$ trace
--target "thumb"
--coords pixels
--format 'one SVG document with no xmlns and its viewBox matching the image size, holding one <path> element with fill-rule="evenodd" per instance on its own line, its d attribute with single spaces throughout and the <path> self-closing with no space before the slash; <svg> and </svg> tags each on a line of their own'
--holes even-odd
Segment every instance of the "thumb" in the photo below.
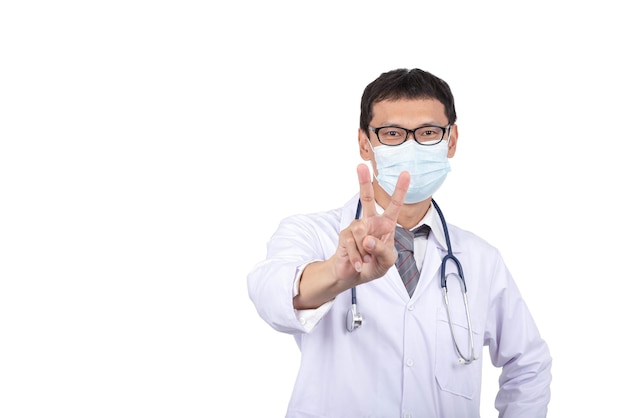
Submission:
<svg viewBox="0 0 626 418">
<path fill-rule="evenodd" d="M 390 240 L 388 236 L 383 237 L 383 239 L 378 239 L 371 235 L 367 235 L 363 241 L 363 246 L 366 251 L 377 260 L 378 264 L 387 269 L 393 265 L 397 258 L 397 252 L 393 243 L 393 236 Z"/>
</svg>

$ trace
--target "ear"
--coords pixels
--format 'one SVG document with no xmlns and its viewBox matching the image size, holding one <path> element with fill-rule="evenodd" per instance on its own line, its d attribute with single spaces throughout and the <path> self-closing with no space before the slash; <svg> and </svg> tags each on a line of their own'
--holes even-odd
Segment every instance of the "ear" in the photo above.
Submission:
<svg viewBox="0 0 626 418">
<path fill-rule="evenodd" d="M 458 136 L 458 129 L 456 124 L 455 124 L 450 127 L 450 130 L 448 144 L 448 158 L 452 158 L 455 155 Z"/>
<path fill-rule="evenodd" d="M 369 139 L 366 132 L 359 128 L 358 133 L 359 150 L 362 159 L 366 161 L 373 161 L 373 153 L 371 145 L 369 142 Z"/>
</svg>

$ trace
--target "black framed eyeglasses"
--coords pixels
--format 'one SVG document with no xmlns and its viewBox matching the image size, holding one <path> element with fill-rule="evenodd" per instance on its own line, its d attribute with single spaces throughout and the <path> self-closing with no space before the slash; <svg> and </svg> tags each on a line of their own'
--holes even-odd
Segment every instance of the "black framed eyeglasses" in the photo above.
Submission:
<svg viewBox="0 0 626 418">
<path fill-rule="evenodd" d="M 390 146 L 397 146 L 402 144 L 407 141 L 410 133 L 412 133 L 416 141 L 421 145 L 430 146 L 440 143 L 443 139 L 445 134 L 449 129 L 450 125 L 444 127 L 436 126 L 424 126 L 411 130 L 399 127 L 391 126 L 385 126 L 376 128 L 369 126 L 369 130 L 375 133 L 378 139 L 382 144 Z"/>
</svg>

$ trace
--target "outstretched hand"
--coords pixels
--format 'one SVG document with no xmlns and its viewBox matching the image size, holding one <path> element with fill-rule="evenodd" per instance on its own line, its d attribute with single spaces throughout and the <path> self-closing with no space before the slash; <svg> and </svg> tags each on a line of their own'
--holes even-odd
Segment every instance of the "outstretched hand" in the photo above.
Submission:
<svg viewBox="0 0 626 418">
<path fill-rule="evenodd" d="M 398 255 L 394 246 L 395 226 L 410 182 L 410 175 L 406 172 L 401 173 L 389 203 L 382 214 L 377 214 L 374 192 L 368 167 L 364 164 L 359 164 L 357 170 L 360 187 L 360 197 L 362 208 L 361 218 L 355 220 L 346 228 L 340 232 L 337 250 L 333 257 L 336 277 L 340 280 L 356 280 L 358 284 L 367 282 L 382 277 L 395 262 Z"/>
</svg>

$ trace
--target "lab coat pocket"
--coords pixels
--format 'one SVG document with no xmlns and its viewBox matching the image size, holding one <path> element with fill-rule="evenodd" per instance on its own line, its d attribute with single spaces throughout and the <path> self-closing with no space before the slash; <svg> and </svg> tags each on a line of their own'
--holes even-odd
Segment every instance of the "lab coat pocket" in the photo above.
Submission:
<svg viewBox="0 0 626 418">
<path fill-rule="evenodd" d="M 479 392 L 482 368 L 480 359 L 468 365 L 463 364 L 459 362 L 459 356 L 456 352 L 445 307 L 438 309 L 436 330 L 435 373 L 439 388 L 443 391 L 470 399 L 474 398 Z M 452 326 L 459 348 L 465 357 L 470 356 L 469 339 L 469 333 L 464 310 L 455 310 L 451 308 Z M 477 333 L 473 332 L 475 345 L 479 343 L 480 339 Z M 480 355 L 480 344 L 475 349 L 477 354 Z"/>
</svg>

